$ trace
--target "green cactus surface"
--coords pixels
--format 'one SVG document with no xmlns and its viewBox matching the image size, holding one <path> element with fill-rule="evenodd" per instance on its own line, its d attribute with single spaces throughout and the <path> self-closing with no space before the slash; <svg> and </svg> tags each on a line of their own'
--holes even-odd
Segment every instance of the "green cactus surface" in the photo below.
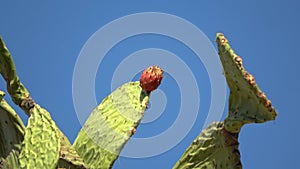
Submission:
<svg viewBox="0 0 300 169">
<path fill-rule="evenodd" d="M 94 109 L 83 127 L 79 133 L 73 145 L 78 153 L 89 167 L 93 169 L 106 169 L 111 168 L 125 144 L 135 132 L 143 116 L 148 104 L 149 96 L 140 86 L 139 82 L 129 82 L 118 88 L 103 100 L 99 106 Z"/>
<path fill-rule="evenodd" d="M 230 133 L 224 129 L 224 122 L 215 122 L 210 125 L 204 130 L 201 133 L 192 143 L 186 151 L 181 158 L 175 165 L 172 169 L 241 169 L 242 167 L 240 160 L 240 154 L 238 148 L 239 143 L 238 142 L 238 134 Z"/>
<path fill-rule="evenodd" d="M 25 130 L 25 134 L 23 144 L 22 142 L 21 150 L 19 158 L 20 162 L 20 169 L 44 168 L 51 169 L 55 169 L 58 163 L 59 158 L 60 144 L 60 138 L 57 130 L 57 126 L 51 118 L 49 113 L 38 105 L 36 104 L 30 111 L 31 116 L 29 117 L 28 124 Z"/>
<path fill-rule="evenodd" d="M 1 99 L 0 106 L 0 168 L 3 169 L 18 169 L 19 167 L 19 162 L 18 158 L 20 150 L 20 146 L 24 138 L 24 135 L 25 127 L 21 119 L 8 103 L 4 100 L 3 95 L 4 97 L 4 92 L 0 91 L 0 101 Z"/>
<path fill-rule="evenodd" d="M 0 91 L 0 95 L 1 99 L 0 104 L 0 157 L 5 158 L 7 157 L 12 150 L 17 148 L 16 146 L 20 145 L 23 140 L 25 127 L 22 121 L 15 111 L 12 108 L 3 98 L 4 94 L 4 92 Z"/>
<path fill-rule="evenodd" d="M 276 119 L 277 113 L 273 106 L 271 105 L 271 101 L 267 98 L 265 93 L 260 90 L 254 79 L 254 76 L 247 72 L 244 67 L 242 63 L 242 58 L 237 55 L 230 46 L 227 40 L 222 33 L 218 33 L 216 40 L 218 47 L 219 54 L 223 67 L 227 83 L 230 89 L 229 104 L 229 112 L 227 117 L 225 120 L 225 129 L 233 133 L 238 133 L 243 125 L 249 123 L 261 123 Z"/>
</svg>

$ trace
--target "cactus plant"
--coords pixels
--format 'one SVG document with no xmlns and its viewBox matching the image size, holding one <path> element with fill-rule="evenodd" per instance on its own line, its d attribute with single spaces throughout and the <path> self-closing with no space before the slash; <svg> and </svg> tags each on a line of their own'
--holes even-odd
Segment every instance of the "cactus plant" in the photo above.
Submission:
<svg viewBox="0 0 300 169">
<path fill-rule="evenodd" d="M 143 72 L 139 81 L 125 83 L 110 94 L 94 109 L 72 145 L 67 138 L 52 119 L 50 113 L 35 102 L 30 96 L 30 94 L 22 83 L 17 75 L 16 69 L 11 56 L 0 36 L 0 72 L 7 84 L 7 91 L 11 96 L 14 103 L 21 107 L 29 117 L 27 126 L 25 127 L 22 121 L 14 110 L 3 100 L 4 92 L 0 91 L 0 164 L 0 168 L 4 169 L 27 168 L 44 168 L 75 169 L 100 168 L 106 169 L 111 168 L 125 144 L 135 132 L 142 119 L 148 104 L 151 91 L 155 90 L 160 84 L 164 72 L 158 66 L 152 66 L 148 68 Z M 222 33 L 217 33 L 217 43 L 221 62 L 223 66 L 226 79 L 230 90 L 228 115 L 223 122 L 215 122 L 210 125 L 204 130 L 200 134 L 187 149 L 179 161 L 175 164 L 174 169 L 211 168 L 218 168 L 235 169 L 242 168 L 238 146 L 238 135 L 243 125 L 249 123 L 261 123 L 275 119 L 278 114 L 267 97 L 259 88 L 254 79 L 254 76 L 247 72 L 243 66 L 241 57 L 237 56 Z"/>
<path fill-rule="evenodd" d="M 67 138 L 58 128 L 48 112 L 37 104 L 30 96 L 29 92 L 20 81 L 10 54 L 0 36 L 0 70 L 1 74 L 7 83 L 7 89 L 15 104 L 19 105 L 26 113 L 29 117 L 28 124 L 26 128 L 22 125 L 20 137 L 22 139 L 17 141 L 20 148 L 18 151 L 7 150 L 6 153 L 13 154 L 5 159 L 4 154 L 1 160 L 2 168 L 82 168 L 111 168 L 125 144 L 135 132 L 143 116 L 148 104 L 150 92 L 158 87 L 162 78 L 162 70 L 159 75 L 159 83 L 152 87 L 153 84 L 147 84 L 152 90 L 147 92 L 142 88 L 139 81 L 126 83 L 120 87 L 104 99 L 100 105 L 94 110 L 78 135 L 72 146 Z M 0 141 L 7 141 L 8 136 L 3 136 Z M 94 141 L 101 141 L 100 143 Z"/>
<path fill-rule="evenodd" d="M 240 154 L 238 148 L 238 137 L 240 130 L 244 124 L 251 123 L 261 123 L 272 120 L 275 120 L 277 113 L 271 105 L 271 101 L 267 99 L 266 95 L 260 90 L 254 79 L 254 76 L 248 73 L 243 66 L 241 57 L 237 56 L 222 33 L 218 33 L 216 39 L 220 58 L 228 86 L 230 90 L 229 103 L 229 113 L 223 122 L 214 123 L 210 125 L 197 137 L 186 151 L 179 161 L 175 164 L 174 169 L 184 168 L 185 169 L 204 168 L 208 169 L 215 168 L 238 169 L 243 167 L 240 161 Z"/>
</svg>

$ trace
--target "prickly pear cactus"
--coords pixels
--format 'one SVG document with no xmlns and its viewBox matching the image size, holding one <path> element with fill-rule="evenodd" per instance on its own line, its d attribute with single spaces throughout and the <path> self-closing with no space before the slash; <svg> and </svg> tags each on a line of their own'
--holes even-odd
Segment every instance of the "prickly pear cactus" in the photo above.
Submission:
<svg viewBox="0 0 300 169">
<path fill-rule="evenodd" d="M 29 117 L 27 128 L 25 128 L 21 120 L 9 105 L 3 100 L 4 93 L 0 91 L 0 169 L 15 169 L 40 168 L 55 169 L 53 168 L 66 169 L 106 169 L 111 168 L 125 144 L 135 132 L 143 116 L 148 104 L 150 92 L 158 87 L 163 76 L 163 71 L 159 68 L 151 67 L 144 71 L 139 82 L 130 82 L 123 85 L 117 89 L 103 100 L 99 106 L 95 108 L 79 133 L 77 138 L 72 146 L 67 138 L 58 128 L 47 111 L 34 102 L 26 88 L 20 81 L 10 54 L 0 36 L 0 72 L 7 84 L 7 89 L 15 104 L 19 105 L 26 113 Z M 230 90 L 229 105 L 229 113 L 224 122 L 217 122 L 212 124 L 197 137 L 174 167 L 174 169 L 189 169 L 200 168 L 213 169 L 217 168 L 236 169 L 242 168 L 238 146 L 238 135 L 241 128 L 244 124 L 251 123 L 260 123 L 275 119 L 277 114 L 270 101 L 266 96 L 258 87 L 252 75 L 247 72 L 243 66 L 241 58 L 234 53 L 223 34 L 217 34 L 217 41 L 220 58 L 224 69 L 224 73 Z"/>
<path fill-rule="evenodd" d="M 52 169 L 56 168 L 59 159 L 60 141 L 59 135 L 57 130 L 57 126 L 51 118 L 49 113 L 38 105 L 37 104 L 30 110 L 31 116 L 29 117 L 28 124 L 25 130 L 25 134 L 23 144 L 22 142 L 21 150 L 19 158 L 20 162 L 20 168 L 22 169 L 43 168 Z"/>
<path fill-rule="evenodd" d="M 261 91 L 255 81 L 254 76 L 247 72 L 243 66 L 242 62 L 242 58 L 237 55 L 230 46 L 227 40 L 222 33 L 218 33 L 216 40 L 218 47 L 219 55 L 224 69 L 224 73 L 230 90 L 229 103 L 229 112 L 227 117 L 225 121 L 225 128 L 230 132 L 234 133 L 238 133 L 243 125 L 249 123 L 261 123 L 275 119 L 277 115 L 276 111 L 272 105 L 270 100 L 266 96 L 266 94 Z"/>
<path fill-rule="evenodd" d="M 89 167 L 93 169 L 107 169 L 112 167 L 113 163 L 117 158 L 122 149 L 125 144 L 134 133 L 142 118 L 148 103 L 149 98 L 149 94 L 141 89 L 139 82 L 130 82 L 121 86 L 104 99 L 100 105 L 95 108 L 79 133 L 73 145 L 78 153 Z"/>
<path fill-rule="evenodd" d="M 172 169 L 241 169 L 242 167 L 240 160 L 240 154 L 238 148 L 239 143 L 238 142 L 238 134 L 230 133 L 224 129 L 224 122 L 215 122 L 210 125 L 204 130 L 201 133 L 192 143 L 186 151 L 181 158 L 175 165 Z"/>
</svg>

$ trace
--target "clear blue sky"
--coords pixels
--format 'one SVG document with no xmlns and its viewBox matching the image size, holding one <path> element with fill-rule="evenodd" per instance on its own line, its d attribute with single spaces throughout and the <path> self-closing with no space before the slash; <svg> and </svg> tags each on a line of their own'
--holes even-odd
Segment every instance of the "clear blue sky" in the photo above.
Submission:
<svg viewBox="0 0 300 169">
<path fill-rule="evenodd" d="M 300 138 L 298 125 L 300 118 L 298 105 L 299 99 L 299 72 L 297 68 L 299 61 L 298 40 L 300 39 L 299 2 L 295 0 L 234 1 L 233 0 L 208 2 L 192 0 L 188 1 L 128 1 L 93 1 L 45 2 L 33 1 L 19 2 L 9 1 L 1 3 L 0 18 L 0 32 L 12 55 L 16 65 L 19 76 L 31 93 L 36 102 L 48 110 L 60 128 L 68 137 L 72 143 L 81 127 L 75 111 L 72 97 L 72 79 L 76 61 L 83 46 L 96 31 L 113 20 L 131 14 L 145 12 L 160 12 L 175 15 L 188 21 L 200 29 L 213 43 L 216 32 L 223 32 L 230 41 L 232 46 L 239 55 L 243 57 L 244 66 L 254 75 L 259 86 L 267 95 L 279 113 L 277 121 L 256 125 L 246 125 L 242 130 L 239 137 L 242 162 L 245 169 L 270 169 L 297 168 L 300 149 L 299 142 Z M 166 169 L 172 167 L 195 137 L 200 133 L 209 108 L 211 99 L 209 77 L 202 62 L 197 57 L 187 46 L 173 39 L 162 36 L 145 34 L 129 38 L 115 45 L 107 54 L 99 67 L 95 81 L 95 92 L 98 104 L 110 92 L 111 79 L 116 68 L 123 59 L 136 51 L 149 48 L 157 48 L 169 51 L 180 57 L 193 72 L 197 82 L 201 96 L 200 107 L 196 121 L 191 130 L 181 142 L 170 150 L 162 154 L 147 158 L 130 158 L 122 157 L 114 164 L 114 169 L 137 168 L 157 168 Z M 159 117 L 153 121 L 142 124 L 138 129 L 135 137 L 145 138 L 157 135 L 170 127 L 178 115 L 180 102 L 180 87 L 171 73 L 167 73 L 160 88 L 161 92 L 165 94 L 167 101 L 165 108 L 156 108 L 162 111 Z M 21 110 L 14 106 L 24 120 L 26 120 L 26 116 Z M 5 89 L 4 81 L 2 80 L 0 88 Z M 132 80 L 137 80 L 139 75 L 135 75 Z M 10 101 L 10 97 L 6 96 L 6 100 Z M 227 113 L 227 106 L 223 111 Z M 119 30 L 126 29 L 120 26 Z M 151 107 L 155 108 L 154 101 Z M 154 113 L 150 108 L 149 113 Z M 156 59 L 158 66 L 160 61 Z"/>
</svg>

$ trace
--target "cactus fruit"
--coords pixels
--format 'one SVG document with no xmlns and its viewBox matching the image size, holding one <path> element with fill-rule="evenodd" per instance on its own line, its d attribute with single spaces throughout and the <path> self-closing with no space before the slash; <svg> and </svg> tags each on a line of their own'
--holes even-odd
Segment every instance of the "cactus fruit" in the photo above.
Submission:
<svg viewBox="0 0 300 169">
<path fill-rule="evenodd" d="M 185 152 L 181 158 L 175 165 L 172 169 L 214 169 L 218 168 L 231 169 L 241 169 L 242 165 L 240 161 L 240 154 L 238 148 L 239 143 L 238 142 L 238 134 L 230 133 L 224 129 L 224 122 L 215 122 L 210 125 L 204 130 L 201 133 L 192 143 L 189 147 Z"/>
<path fill-rule="evenodd" d="M 160 84 L 163 77 L 163 70 L 157 66 L 151 66 L 144 70 L 140 78 L 140 85 L 145 91 L 149 93 L 157 88 Z"/>
<path fill-rule="evenodd" d="M 149 94 L 142 89 L 139 82 L 130 82 L 123 85 L 114 91 L 102 101 L 100 105 L 96 108 L 93 111 L 78 135 L 78 136 L 73 144 L 78 153 L 84 160 L 87 165 L 92 169 L 102 168 L 104 169 L 111 168 L 114 162 L 117 158 L 122 149 L 125 144 L 135 132 L 137 127 L 140 123 L 146 109 L 149 98 Z"/>
<path fill-rule="evenodd" d="M 249 123 L 261 123 L 272 120 L 276 119 L 277 113 L 273 106 L 272 108 L 271 102 L 266 96 L 266 94 L 261 91 L 255 81 L 254 76 L 247 72 L 243 66 L 241 57 L 236 54 L 230 46 L 227 40 L 222 33 L 218 33 L 216 40 L 218 47 L 219 55 L 224 69 L 224 73 L 226 78 L 227 83 L 230 89 L 229 104 L 229 113 L 225 121 L 225 129 L 233 133 L 238 133 L 243 125 Z"/>
</svg>

